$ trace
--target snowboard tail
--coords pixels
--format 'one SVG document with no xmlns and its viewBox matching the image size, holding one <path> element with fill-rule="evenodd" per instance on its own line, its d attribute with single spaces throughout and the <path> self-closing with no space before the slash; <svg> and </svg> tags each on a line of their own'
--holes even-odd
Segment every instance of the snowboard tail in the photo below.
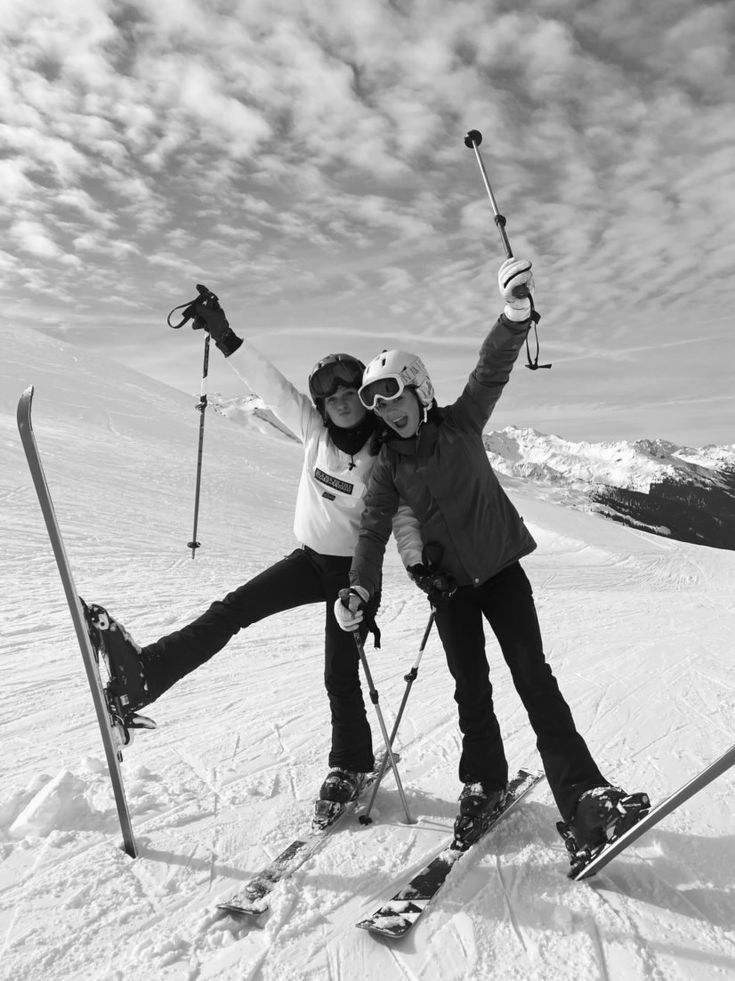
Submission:
<svg viewBox="0 0 735 981">
<path fill-rule="evenodd" d="M 26 457 L 60 575 L 85 668 L 99 725 L 123 839 L 123 849 L 134 859 L 137 855 L 137 848 L 129 812 L 120 766 L 121 744 L 125 745 L 124 737 L 115 723 L 99 672 L 98 655 L 91 641 L 82 602 L 79 598 L 32 427 L 32 402 L 34 390 L 32 386 L 23 392 L 17 406 L 17 423 Z"/>
</svg>

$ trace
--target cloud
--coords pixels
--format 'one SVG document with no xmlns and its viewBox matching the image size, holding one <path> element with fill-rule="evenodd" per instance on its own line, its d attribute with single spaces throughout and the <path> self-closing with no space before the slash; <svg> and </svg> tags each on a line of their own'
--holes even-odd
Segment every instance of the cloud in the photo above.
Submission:
<svg viewBox="0 0 735 981">
<path fill-rule="evenodd" d="M 27 199 L 32 194 L 33 184 L 26 175 L 24 163 L 18 159 L 5 159 L 0 161 L 0 197 L 4 203 L 9 204 Z"/>
<path fill-rule="evenodd" d="M 43 225 L 38 222 L 23 220 L 12 223 L 9 231 L 11 238 L 15 240 L 21 250 L 40 258 L 58 258 L 62 255 L 62 251 Z"/>
<path fill-rule="evenodd" d="M 367 338 L 377 321 L 384 332 L 431 340 L 475 336 L 498 307 L 494 270 L 505 255 L 473 156 L 461 142 L 469 127 L 483 131 L 481 150 L 514 250 L 534 257 L 544 336 L 570 354 L 685 339 L 708 314 L 721 317 L 733 301 L 735 170 L 732 13 L 724 3 L 694 6 L 671 0 L 532 0 L 527 4 L 368 0 L 355 4 L 246 0 L 228 4 L 189 0 L 129 0 L 107 5 L 88 0 L 8 4 L 0 30 L 0 212 L 9 230 L 1 265 L 16 319 L 32 324 L 63 309 L 82 335 L 116 323 L 118 306 L 140 309 L 204 279 L 266 336 L 269 329 L 327 329 Z M 676 345 L 657 368 L 678 384 Z M 635 364 L 624 362 L 630 377 L 616 379 L 636 397 Z M 136 318 L 129 329 L 142 338 L 145 321 Z M 725 340 L 725 352 L 735 356 L 735 340 Z"/>
</svg>

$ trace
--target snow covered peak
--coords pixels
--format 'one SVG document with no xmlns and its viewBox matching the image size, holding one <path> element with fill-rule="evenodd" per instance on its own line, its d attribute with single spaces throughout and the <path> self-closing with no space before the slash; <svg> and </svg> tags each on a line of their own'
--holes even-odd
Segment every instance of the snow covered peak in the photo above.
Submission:
<svg viewBox="0 0 735 981">
<path fill-rule="evenodd" d="M 721 471 L 735 471 L 735 444 L 728 446 L 708 446 L 698 449 L 678 446 L 666 440 L 644 439 L 633 442 L 573 442 L 555 435 L 546 435 L 534 429 L 507 427 L 503 430 L 485 434 L 484 441 L 491 462 L 496 470 L 507 475 L 556 484 L 563 482 L 572 487 L 580 485 L 605 485 L 648 493 L 653 483 L 666 479 L 688 482 L 721 481 Z"/>
<path fill-rule="evenodd" d="M 666 440 L 644 439 L 632 442 L 575 443 L 554 435 L 546 435 L 535 430 L 507 427 L 501 431 L 485 434 L 484 440 L 490 462 L 499 474 L 533 483 L 540 495 L 572 507 L 595 511 L 613 519 L 655 533 L 694 543 L 729 549 L 735 549 L 735 446 L 680 447 Z"/>
</svg>

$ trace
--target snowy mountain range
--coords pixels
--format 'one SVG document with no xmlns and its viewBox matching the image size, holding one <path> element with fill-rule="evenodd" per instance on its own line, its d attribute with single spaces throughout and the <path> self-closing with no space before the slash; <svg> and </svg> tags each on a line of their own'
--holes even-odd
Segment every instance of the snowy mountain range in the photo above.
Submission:
<svg viewBox="0 0 735 981">
<path fill-rule="evenodd" d="M 680 447 L 668 441 L 648 439 L 631 442 L 575 442 L 531 429 L 507 427 L 499 431 L 485 433 L 484 442 L 495 471 L 512 483 L 533 484 L 539 496 L 580 510 L 592 511 L 640 530 L 686 542 L 735 550 L 735 446 Z M 226 399 L 214 394 L 209 398 L 215 409 L 233 421 L 266 433 L 274 429 L 289 440 L 294 438 L 256 395 Z"/>
<path fill-rule="evenodd" d="M 633 442 L 576 443 L 532 430 L 509 427 L 484 436 L 490 460 L 498 473 L 532 483 L 555 500 L 583 510 L 591 510 L 624 524 L 681 541 L 720 548 L 735 549 L 735 446 L 708 446 L 698 449 L 677 446 L 664 440 L 640 440 Z"/>
</svg>

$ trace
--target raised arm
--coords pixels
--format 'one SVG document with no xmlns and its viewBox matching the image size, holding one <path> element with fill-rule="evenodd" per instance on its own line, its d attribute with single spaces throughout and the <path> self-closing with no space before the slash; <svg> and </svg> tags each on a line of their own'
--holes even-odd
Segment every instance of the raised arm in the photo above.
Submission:
<svg viewBox="0 0 735 981">
<path fill-rule="evenodd" d="M 232 369 L 247 384 L 250 389 L 258 394 L 283 424 L 304 442 L 311 427 L 322 424 L 319 415 L 308 397 L 293 386 L 279 370 L 253 347 L 232 330 L 218 300 L 200 300 L 195 304 L 196 324 L 208 332 Z"/>
<path fill-rule="evenodd" d="M 498 275 L 499 288 L 505 304 L 502 314 L 491 328 L 482 345 L 477 363 L 460 397 L 444 411 L 454 415 L 460 425 L 482 431 L 501 395 L 532 323 L 531 317 L 532 311 L 530 299 L 526 296 L 517 298 L 513 291 L 519 286 L 527 286 L 532 293 L 534 286 L 530 260 L 512 258 L 505 261 L 500 268 Z"/>
</svg>

